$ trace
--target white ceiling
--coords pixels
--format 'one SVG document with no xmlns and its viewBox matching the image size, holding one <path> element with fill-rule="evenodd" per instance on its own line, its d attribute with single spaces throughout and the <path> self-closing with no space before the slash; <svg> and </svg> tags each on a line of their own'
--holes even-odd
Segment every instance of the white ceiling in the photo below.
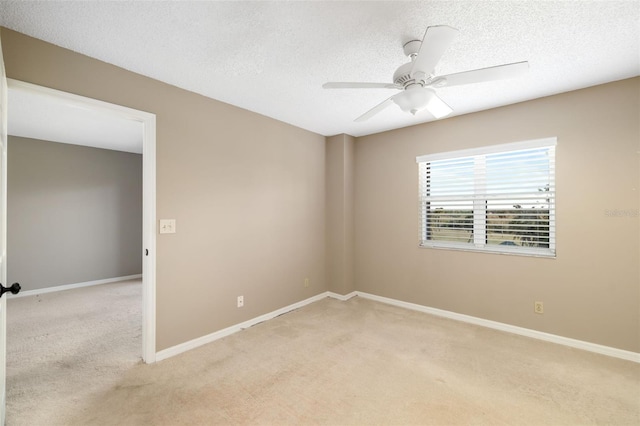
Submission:
<svg viewBox="0 0 640 426">
<path fill-rule="evenodd" d="M 202 1 L 144 2 L 18 2 L 0 1 L 0 25 L 174 85 L 325 135 L 344 133 L 359 136 L 433 120 L 426 112 L 411 117 L 394 105 L 365 123 L 354 123 L 354 119 L 395 92 L 387 89 L 325 90 L 320 87 L 327 81 L 390 82 L 396 68 L 407 60 L 402 51 L 403 42 L 413 39 L 421 39 L 427 26 L 445 24 L 461 31 L 436 68 L 438 75 L 526 60 L 530 63 L 530 72 L 523 78 L 438 89 L 439 96 L 454 108 L 454 116 L 640 75 L 640 1 L 410 1 L 366 2 L 318 1 L 287 2 Z"/>
</svg>

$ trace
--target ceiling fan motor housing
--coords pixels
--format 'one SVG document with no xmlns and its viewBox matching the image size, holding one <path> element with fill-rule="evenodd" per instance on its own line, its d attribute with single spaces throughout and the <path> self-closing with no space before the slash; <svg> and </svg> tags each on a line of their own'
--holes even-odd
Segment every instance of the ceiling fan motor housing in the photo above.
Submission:
<svg viewBox="0 0 640 426">
<path fill-rule="evenodd" d="M 413 62 L 408 62 L 408 63 L 401 65 L 395 72 L 393 76 L 393 82 L 398 85 L 403 86 L 405 90 L 410 86 L 414 84 L 418 84 L 421 86 L 426 86 L 434 76 L 428 75 L 423 72 L 417 72 L 412 75 L 411 73 L 413 69 Z"/>
<path fill-rule="evenodd" d="M 394 73 L 393 78 L 394 83 L 402 86 L 406 89 L 410 84 L 419 84 L 424 85 L 424 80 L 416 81 L 415 76 L 411 76 L 411 72 L 414 64 L 413 62 L 419 52 L 422 42 L 419 40 L 411 40 L 404 44 L 403 48 L 405 55 L 409 57 L 411 61 L 400 66 Z"/>
<path fill-rule="evenodd" d="M 393 78 L 394 83 L 400 85 L 404 87 L 408 84 L 415 83 L 415 79 L 411 76 L 411 72 L 413 64 L 413 62 L 409 62 L 400 66 L 394 73 Z"/>
</svg>

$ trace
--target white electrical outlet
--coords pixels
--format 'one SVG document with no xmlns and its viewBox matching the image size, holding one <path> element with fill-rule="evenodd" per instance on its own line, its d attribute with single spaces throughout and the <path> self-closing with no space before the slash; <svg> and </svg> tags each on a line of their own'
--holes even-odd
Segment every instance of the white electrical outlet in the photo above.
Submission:
<svg viewBox="0 0 640 426">
<path fill-rule="evenodd" d="M 237 307 L 240 308 L 244 306 L 244 297 L 242 296 L 238 296 L 237 299 Z"/>
<path fill-rule="evenodd" d="M 305 278 L 304 283 L 304 287 L 306 287 L 304 288 L 309 287 L 310 281 L 310 279 L 309 278 Z"/>
<path fill-rule="evenodd" d="M 544 313 L 543 302 L 534 302 L 534 312 L 538 314 L 542 314 Z"/>
</svg>

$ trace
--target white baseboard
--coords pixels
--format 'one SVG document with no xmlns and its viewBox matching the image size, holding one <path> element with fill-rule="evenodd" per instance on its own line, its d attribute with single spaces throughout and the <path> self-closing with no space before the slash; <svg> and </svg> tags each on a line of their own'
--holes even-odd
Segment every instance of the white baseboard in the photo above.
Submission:
<svg viewBox="0 0 640 426">
<path fill-rule="evenodd" d="M 156 353 L 156 361 L 160 361 L 209 343 L 232 334 L 259 323 L 271 319 L 327 297 L 333 298 L 341 301 L 345 301 L 357 296 L 383 303 L 438 316 L 515 334 L 563 345 L 630 361 L 640 363 L 640 353 L 633 352 L 592 343 L 507 324 L 407 302 L 357 291 L 344 295 L 328 291 L 277 310 L 215 332 L 160 351 Z"/>
<path fill-rule="evenodd" d="M 91 281 L 57 286 L 31 290 L 23 291 L 17 294 L 6 293 L 9 298 L 15 298 L 55 292 L 92 286 L 123 281 L 143 278 L 141 274 L 132 275 L 112 278 Z"/>
<path fill-rule="evenodd" d="M 356 295 L 360 297 L 404 308 L 418 311 L 434 315 L 477 325 L 506 332 L 529 337 L 605 355 L 635 362 L 640 364 L 640 353 L 615 348 L 579 340 L 565 337 L 516 326 L 466 315 L 398 300 L 366 293 L 357 291 Z"/>
<path fill-rule="evenodd" d="M 312 297 L 246 321 L 215 332 L 186 342 L 157 352 L 155 358 L 157 362 L 212 342 L 240 331 L 244 329 L 292 311 L 304 306 L 322 299 L 328 296 L 328 292 L 324 292 Z"/>
<path fill-rule="evenodd" d="M 357 292 L 354 291 L 345 295 L 340 295 L 340 294 L 328 291 L 327 293 L 326 291 L 326 296 L 337 299 L 343 301 L 345 301 L 357 295 Z"/>
</svg>

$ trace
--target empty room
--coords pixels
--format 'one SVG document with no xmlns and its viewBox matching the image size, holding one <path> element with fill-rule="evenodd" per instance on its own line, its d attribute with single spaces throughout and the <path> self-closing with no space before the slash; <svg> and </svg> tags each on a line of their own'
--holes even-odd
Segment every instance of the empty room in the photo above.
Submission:
<svg viewBox="0 0 640 426">
<path fill-rule="evenodd" d="M 640 424 L 640 2 L 631 1 L 244 2 L 42 2 L 0 1 L 2 140 L 0 170 L 0 280 L 5 290 L 0 298 L 0 422 L 9 425 L 244 425 Z M 140 140 L 136 154 L 10 135 L 14 93 L 21 88 L 76 111 L 100 112 L 136 126 Z M 101 151 L 84 180 L 96 191 L 89 222 L 73 221 L 81 207 L 63 203 L 68 193 L 53 187 L 55 167 L 67 174 L 80 171 L 70 158 L 91 150 Z M 107 183 L 92 184 L 102 170 L 136 194 L 136 226 L 103 215 L 126 204 Z M 105 258 L 108 244 L 132 265 L 88 276 L 88 259 Z M 43 182 L 38 192 L 52 202 L 45 209 L 12 187 L 17 178 Z M 30 145 L 39 145 L 40 160 L 13 164 Z M 76 240 L 84 244 L 68 264 L 58 259 Z M 43 235 L 60 231 L 57 247 L 38 247 Z M 135 297 L 121 292 L 130 277 L 137 279 Z M 49 345 L 67 329 L 73 345 Z M 41 316 L 43 330 L 25 325 L 32 316 Z M 41 285 L 44 265 L 52 271 L 49 287 Z M 21 256 L 14 241 L 19 232 L 34 233 L 20 242 Z M 41 217 L 48 208 L 60 212 L 56 220 Z M 83 226 L 65 233 L 61 220 Z M 37 359 L 38 369 L 19 364 L 22 359 Z M 66 149 L 54 155 L 47 143 Z M 55 320 L 44 311 L 66 313 Z M 41 216 L 38 227 L 26 219 Z M 136 160 L 134 173 L 124 164 Z"/>
</svg>

